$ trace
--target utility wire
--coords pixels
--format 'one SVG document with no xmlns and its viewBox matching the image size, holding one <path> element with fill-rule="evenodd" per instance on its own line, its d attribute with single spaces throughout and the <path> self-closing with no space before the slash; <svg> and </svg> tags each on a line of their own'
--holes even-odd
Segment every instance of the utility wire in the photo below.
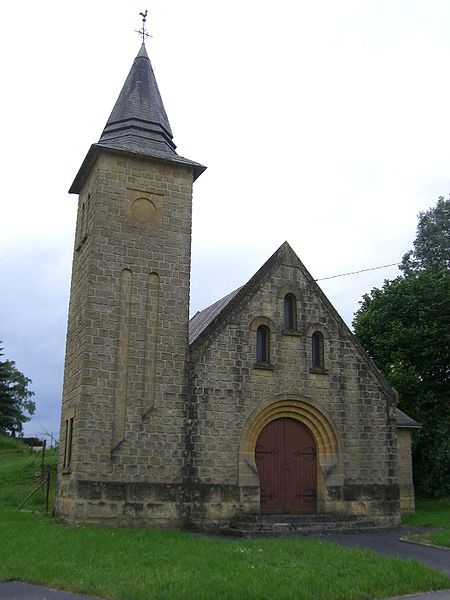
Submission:
<svg viewBox="0 0 450 600">
<path fill-rule="evenodd" d="M 396 266 L 402 264 L 399 262 L 397 263 L 393 263 L 385 265 L 375 267 L 367 268 L 356 271 L 344 273 L 326 277 L 315 279 L 315 281 L 320 281 L 327 280 L 340 277 L 352 275 L 361 273 L 374 270 L 377 270 L 393 266 Z"/>
</svg>

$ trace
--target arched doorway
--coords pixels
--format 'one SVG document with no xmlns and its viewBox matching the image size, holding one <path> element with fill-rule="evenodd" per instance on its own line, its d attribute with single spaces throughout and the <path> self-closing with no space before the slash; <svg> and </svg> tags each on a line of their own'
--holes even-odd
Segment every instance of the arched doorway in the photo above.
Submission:
<svg viewBox="0 0 450 600">
<path fill-rule="evenodd" d="M 257 439 L 255 450 L 255 459 L 260 481 L 261 514 L 289 514 L 316 513 L 317 479 L 317 454 L 315 441 L 309 429 L 298 421 L 290 418 L 279 418 L 268 423 L 262 430 Z"/>
</svg>

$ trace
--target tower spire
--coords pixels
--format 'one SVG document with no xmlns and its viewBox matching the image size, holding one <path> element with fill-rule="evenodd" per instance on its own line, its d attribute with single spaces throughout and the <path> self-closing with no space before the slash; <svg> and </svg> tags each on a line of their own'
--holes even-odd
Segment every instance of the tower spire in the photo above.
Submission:
<svg viewBox="0 0 450 600">
<path fill-rule="evenodd" d="M 102 134 L 99 140 L 99 144 L 147 154 L 169 156 L 173 157 L 177 155 L 170 125 L 147 52 L 143 43 L 136 57 Z"/>
<path fill-rule="evenodd" d="M 206 167 L 177 154 L 172 132 L 159 90 L 150 60 L 147 53 L 144 41 L 149 35 L 145 28 L 147 16 L 147 11 L 140 13 L 142 20 L 142 28 L 138 32 L 142 38 L 142 44 L 97 144 L 92 145 L 80 168 L 70 189 L 69 193 L 79 193 L 84 182 L 99 152 L 103 149 L 140 155 L 192 166 L 194 180 L 204 171 Z"/>
</svg>

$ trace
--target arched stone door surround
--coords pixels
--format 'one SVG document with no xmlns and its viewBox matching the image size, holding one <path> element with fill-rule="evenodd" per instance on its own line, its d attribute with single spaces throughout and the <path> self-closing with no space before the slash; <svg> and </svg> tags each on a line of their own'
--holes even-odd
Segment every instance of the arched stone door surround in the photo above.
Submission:
<svg viewBox="0 0 450 600">
<path fill-rule="evenodd" d="M 259 487 L 259 478 L 255 460 L 255 448 L 257 439 L 260 433 L 269 422 L 284 417 L 296 420 L 302 423 L 309 429 L 313 436 L 317 447 L 317 512 L 326 512 L 328 507 L 326 486 L 343 486 L 342 443 L 338 432 L 331 419 L 323 408 L 316 402 L 303 396 L 281 394 L 262 400 L 249 415 L 242 430 L 239 448 L 239 487 Z"/>
</svg>

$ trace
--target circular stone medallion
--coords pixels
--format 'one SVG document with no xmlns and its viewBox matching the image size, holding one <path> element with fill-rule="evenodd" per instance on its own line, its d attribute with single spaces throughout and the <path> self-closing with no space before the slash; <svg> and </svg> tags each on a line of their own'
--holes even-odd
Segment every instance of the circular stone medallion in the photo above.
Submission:
<svg viewBox="0 0 450 600">
<path fill-rule="evenodd" d="M 138 221 L 144 223 L 150 223 L 154 221 L 156 217 L 157 211 L 155 206 L 153 202 L 146 198 L 137 198 L 132 204 L 131 208 L 131 212 L 134 218 Z"/>
</svg>

